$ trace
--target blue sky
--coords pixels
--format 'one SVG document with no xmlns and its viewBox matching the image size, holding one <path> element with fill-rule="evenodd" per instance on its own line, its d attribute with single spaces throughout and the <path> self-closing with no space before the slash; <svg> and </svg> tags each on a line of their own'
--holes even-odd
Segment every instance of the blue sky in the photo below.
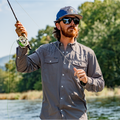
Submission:
<svg viewBox="0 0 120 120">
<path fill-rule="evenodd" d="M 78 5 L 79 6 L 83 3 L 89 1 L 89 2 L 93 2 L 95 0 L 9 0 L 14 10 L 19 21 L 23 24 L 26 29 L 28 33 L 28 40 L 29 40 L 33 37 L 35 38 L 39 29 L 45 29 L 46 25 L 54 26 L 54 22 L 52 22 L 56 19 L 56 15 L 60 8 L 64 7 L 65 6 L 72 6 L 76 9 L 78 9 Z M 17 35 L 15 31 L 15 26 L 13 25 L 17 22 L 16 21 L 8 5 L 7 0 L 0 0 L 0 58 L 7 55 L 11 54 L 15 54 L 17 45 L 16 41 L 17 37 Z"/>
</svg>

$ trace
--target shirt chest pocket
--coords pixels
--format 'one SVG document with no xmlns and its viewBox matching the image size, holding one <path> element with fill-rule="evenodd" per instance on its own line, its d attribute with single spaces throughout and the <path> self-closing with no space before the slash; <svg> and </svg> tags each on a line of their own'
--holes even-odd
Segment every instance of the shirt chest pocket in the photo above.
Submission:
<svg viewBox="0 0 120 120">
<path fill-rule="evenodd" d="M 46 57 L 44 63 L 44 71 L 48 73 L 55 73 L 58 68 L 58 64 L 59 60 L 57 57 Z"/>
<path fill-rule="evenodd" d="M 77 69 L 83 69 L 86 73 L 87 71 L 87 63 L 85 61 L 81 61 L 76 60 L 72 61 L 73 66 Z"/>
</svg>

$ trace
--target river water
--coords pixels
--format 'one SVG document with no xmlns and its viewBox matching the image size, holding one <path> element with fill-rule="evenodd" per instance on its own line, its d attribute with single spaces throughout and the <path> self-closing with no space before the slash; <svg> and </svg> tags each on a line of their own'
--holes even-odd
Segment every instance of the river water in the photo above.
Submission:
<svg viewBox="0 0 120 120">
<path fill-rule="evenodd" d="M 28 100 L 0 100 L 0 120 L 40 120 L 39 115 L 40 115 L 41 107 L 41 100 L 36 100 L 32 101 Z M 120 97 L 110 97 L 112 98 L 107 98 L 87 99 L 88 115 L 88 119 L 91 120 L 120 120 Z"/>
</svg>

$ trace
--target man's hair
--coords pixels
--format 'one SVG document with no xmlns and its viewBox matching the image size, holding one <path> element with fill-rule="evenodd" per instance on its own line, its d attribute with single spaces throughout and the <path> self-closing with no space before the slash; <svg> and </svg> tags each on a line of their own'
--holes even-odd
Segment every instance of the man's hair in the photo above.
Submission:
<svg viewBox="0 0 120 120">
<path fill-rule="evenodd" d="M 55 38 L 59 41 L 60 41 L 61 36 L 60 33 L 60 29 L 59 31 L 57 27 L 54 27 L 54 29 L 53 33 Z"/>
</svg>

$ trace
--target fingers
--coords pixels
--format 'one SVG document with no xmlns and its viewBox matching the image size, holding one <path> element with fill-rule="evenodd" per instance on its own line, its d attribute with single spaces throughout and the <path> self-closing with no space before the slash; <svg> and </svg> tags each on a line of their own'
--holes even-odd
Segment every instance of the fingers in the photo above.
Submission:
<svg viewBox="0 0 120 120">
<path fill-rule="evenodd" d="M 77 76 L 79 79 L 85 76 L 86 75 L 84 71 L 80 70 L 82 71 L 78 71 L 77 74 Z"/>
<path fill-rule="evenodd" d="M 86 80 L 85 76 L 84 76 L 80 78 L 80 81 L 84 82 L 82 83 L 87 83 L 87 78 Z"/>
<path fill-rule="evenodd" d="M 81 69 L 78 69 L 74 68 L 74 72 L 75 70 L 74 75 L 75 77 L 76 75 L 79 79 L 81 81 L 85 83 L 87 83 L 87 77 L 85 71 Z"/>
<path fill-rule="evenodd" d="M 81 77 L 85 75 L 85 74 L 84 70 L 80 69 L 78 69 L 74 68 L 74 72 L 75 70 L 74 75 L 74 76 Z"/>
<path fill-rule="evenodd" d="M 78 78 L 83 78 L 81 77 L 85 76 L 84 70 L 83 72 L 78 72 L 77 75 Z"/>
<path fill-rule="evenodd" d="M 18 35 L 19 36 L 23 36 L 21 35 L 26 33 L 26 30 L 24 28 L 20 27 L 21 28 L 16 28 L 16 30 L 15 30 Z"/>
<path fill-rule="evenodd" d="M 15 30 L 18 36 L 23 36 L 21 35 L 25 34 L 27 38 L 27 32 L 23 25 L 22 25 L 18 20 L 15 25 L 16 29 Z"/>
</svg>

